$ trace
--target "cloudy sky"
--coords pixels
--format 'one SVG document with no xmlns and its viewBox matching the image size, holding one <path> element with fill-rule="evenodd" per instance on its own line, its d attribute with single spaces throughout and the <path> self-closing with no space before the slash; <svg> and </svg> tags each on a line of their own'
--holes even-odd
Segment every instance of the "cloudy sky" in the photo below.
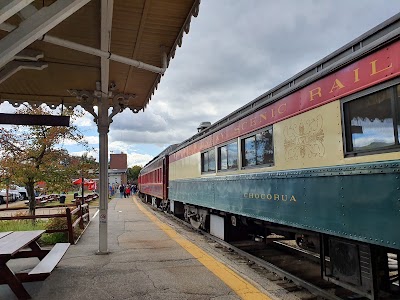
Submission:
<svg viewBox="0 0 400 300">
<path fill-rule="evenodd" d="M 181 142 L 196 133 L 199 122 L 208 121 L 213 123 L 307 67 L 400 11 L 400 0 L 282 0 L 278 1 L 266 0 L 201 0 L 199 17 L 193 18 L 189 34 L 184 36 L 182 48 L 178 48 L 175 56 L 161 81 L 159 87 L 145 111 L 135 114 L 127 110 L 116 116 L 110 128 L 109 139 L 109 152 L 114 153 L 128 153 L 128 166 L 143 165 L 164 149 L 167 145 Z M 89 114 L 78 123 L 93 147 L 98 148 L 98 140 L 96 128 Z M 82 150 L 69 144 L 68 149 L 78 155 Z M 9 110 L 9 106 L 2 104 L 0 111 Z"/>
</svg>

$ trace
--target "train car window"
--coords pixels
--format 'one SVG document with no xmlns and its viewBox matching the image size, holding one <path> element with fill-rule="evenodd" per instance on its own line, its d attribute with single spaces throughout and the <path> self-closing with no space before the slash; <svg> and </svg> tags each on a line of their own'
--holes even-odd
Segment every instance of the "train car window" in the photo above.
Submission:
<svg viewBox="0 0 400 300">
<path fill-rule="evenodd" d="M 397 114 L 397 138 L 400 142 L 400 85 L 397 85 L 396 91 L 396 95 L 397 101 L 396 100 Z"/>
<path fill-rule="evenodd" d="M 202 172 L 211 172 L 215 171 L 216 167 L 215 160 L 215 150 L 213 149 L 210 150 L 201 154 L 201 160 L 202 168 Z"/>
<path fill-rule="evenodd" d="M 222 146 L 218 148 L 218 170 L 238 169 L 238 145 L 236 140 L 235 142 Z"/>
<path fill-rule="evenodd" d="M 251 136 L 245 138 L 241 140 L 242 153 L 242 157 L 243 167 L 248 167 L 260 165 L 272 165 L 274 162 L 273 141 L 272 132 L 272 128 L 259 132 Z"/>
<path fill-rule="evenodd" d="M 343 104 L 344 116 L 344 122 L 346 137 L 346 155 L 354 155 L 373 152 L 388 151 L 399 146 L 399 133 L 400 127 L 399 122 L 400 118 L 399 105 L 399 85 L 382 90 Z"/>
<path fill-rule="evenodd" d="M 228 165 L 228 169 L 236 169 L 238 166 L 238 146 L 236 141 L 233 143 L 231 143 L 227 145 L 228 154 L 227 159 Z"/>
<path fill-rule="evenodd" d="M 216 170 L 215 157 L 215 150 L 213 149 L 209 151 L 209 159 L 208 170 L 210 171 L 214 171 Z"/>
<path fill-rule="evenodd" d="M 202 168 L 202 172 L 208 172 L 208 152 L 206 152 L 201 154 Z"/>
<path fill-rule="evenodd" d="M 219 163 L 218 170 L 227 170 L 228 168 L 228 163 L 227 159 L 228 155 L 228 150 L 227 145 L 225 146 L 223 146 L 218 149 L 219 155 Z"/>
<path fill-rule="evenodd" d="M 256 151 L 255 153 L 256 145 L 255 147 L 256 143 L 255 136 L 251 136 L 253 137 L 246 138 L 242 143 L 244 143 L 244 155 L 243 166 L 252 166 L 256 165 Z"/>
<path fill-rule="evenodd" d="M 267 130 L 256 135 L 256 146 L 257 144 L 256 154 L 257 164 L 273 164 L 273 159 L 274 159 L 273 155 L 273 151 L 272 136 L 271 131 Z"/>
</svg>

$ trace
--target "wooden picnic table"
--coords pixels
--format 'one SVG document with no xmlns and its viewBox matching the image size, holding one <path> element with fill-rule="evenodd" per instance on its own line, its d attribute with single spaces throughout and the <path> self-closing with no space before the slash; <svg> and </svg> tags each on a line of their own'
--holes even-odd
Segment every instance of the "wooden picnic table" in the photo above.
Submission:
<svg viewBox="0 0 400 300">
<path fill-rule="evenodd" d="M 24 282 L 38 281 L 43 280 L 49 276 L 51 272 L 61 259 L 67 250 L 70 244 L 68 243 L 61 243 L 57 244 L 50 250 L 42 249 L 36 242 L 45 231 L 46 230 L 35 230 L 33 231 L 26 231 L 4 232 L 0 232 L 0 284 L 8 284 L 18 299 L 32 299 L 22 284 Z M 25 258 L 29 257 L 36 257 L 41 261 L 29 272 L 15 273 L 5 264 L 12 259 Z"/>
<path fill-rule="evenodd" d="M 42 195 L 35 197 L 36 205 L 43 205 L 47 203 L 48 202 L 53 202 L 51 201 L 59 200 L 59 195 L 57 194 L 52 194 L 48 195 Z M 29 200 L 27 200 L 23 202 L 27 205 L 29 205 Z"/>
<path fill-rule="evenodd" d="M 58 194 L 50 194 L 48 200 L 50 202 L 54 201 L 58 201 L 60 199 L 60 195 Z"/>
<path fill-rule="evenodd" d="M 84 195 L 83 200 L 84 198 L 85 203 L 89 202 L 98 198 L 99 196 L 95 193 L 90 193 L 92 194 L 88 194 Z M 77 201 L 78 203 L 82 202 L 82 196 L 80 195 L 76 195 L 78 196 L 75 196 L 73 200 L 72 201 L 72 202 L 76 202 Z"/>
</svg>

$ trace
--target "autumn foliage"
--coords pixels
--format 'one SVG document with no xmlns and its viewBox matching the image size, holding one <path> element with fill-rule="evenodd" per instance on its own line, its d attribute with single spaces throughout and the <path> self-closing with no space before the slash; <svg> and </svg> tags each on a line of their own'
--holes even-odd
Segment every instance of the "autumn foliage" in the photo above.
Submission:
<svg viewBox="0 0 400 300">
<path fill-rule="evenodd" d="M 0 182 L 15 182 L 26 186 L 30 203 L 29 207 L 31 214 L 34 214 L 35 206 L 35 198 L 34 193 L 35 183 L 44 180 L 49 188 L 49 192 L 60 192 L 68 189 L 71 184 L 71 178 L 77 177 L 77 173 L 81 166 L 81 159 L 70 155 L 63 147 L 66 142 L 73 142 L 84 146 L 89 151 L 88 143 L 84 140 L 83 134 L 73 125 L 68 127 L 54 126 L 13 126 L 7 129 L 0 127 Z M 49 110 L 41 106 L 36 108 L 27 106 L 17 111 L 16 118 L 18 118 L 18 114 L 45 115 L 51 115 Z M 72 124 L 75 119 L 81 116 L 80 114 L 69 110 L 66 114 L 70 115 Z"/>
</svg>

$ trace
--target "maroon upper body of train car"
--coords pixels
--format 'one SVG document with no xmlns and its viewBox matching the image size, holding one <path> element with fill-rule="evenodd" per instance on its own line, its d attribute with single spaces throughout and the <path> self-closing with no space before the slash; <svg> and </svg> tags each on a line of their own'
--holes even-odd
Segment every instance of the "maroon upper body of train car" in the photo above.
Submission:
<svg viewBox="0 0 400 300">
<path fill-rule="evenodd" d="M 168 195 L 168 170 L 169 158 L 168 153 L 174 150 L 177 145 L 171 145 L 151 161 L 147 164 L 144 167 L 139 174 L 138 183 L 139 192 L 143 194 L 147 195 L 147 197 L 153 197 L 156 202 L 157 206 L 163 203 L 167 203 Z M 150 198 L 146 200 L 150 202 Z"/>
</svg>

